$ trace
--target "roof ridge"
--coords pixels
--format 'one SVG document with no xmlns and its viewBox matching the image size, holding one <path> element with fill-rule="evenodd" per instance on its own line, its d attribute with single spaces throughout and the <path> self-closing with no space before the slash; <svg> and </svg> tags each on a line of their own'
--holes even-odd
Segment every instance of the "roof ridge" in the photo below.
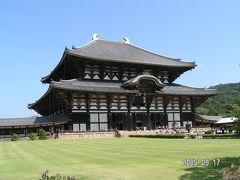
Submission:
<svg viewBox="0 0 240 180">
<path fill-rule="evenodd" d="M 76 49 L 70 49 L 67 51 L 72 51 L 82 49 L 84 49 L 95 43 L 95 42 L 99 40 L 91 40 L 91 41 L 81 46 L 77 47 L 74 48 Z"/>
</svg>

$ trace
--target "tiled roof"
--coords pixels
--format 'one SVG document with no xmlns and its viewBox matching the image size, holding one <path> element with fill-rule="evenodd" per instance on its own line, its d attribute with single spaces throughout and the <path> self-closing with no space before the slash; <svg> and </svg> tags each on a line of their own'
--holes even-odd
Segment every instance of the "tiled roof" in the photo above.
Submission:
<svg viewBox="0 0 240 180">
<path fill-rule="evenodd" d="M 222 119 L 224 117 L 222 116 L 217 116 L 203 115 L 198 115 L 194 118 L 198 119 L 207 120 L 214 121 L 218 121 Z"/>
<path fill-rule="evenodd" d="M 104 40 L 96 40 L 92 41 L 88 44 L 84 46 L 70 50 L 65 51 L 66 53 L 71 55 L 84 57 L 99 60 L 117 62 L 128 63 L 143 64 L 176 67 L 188 67 L 193 68 L 196 66 L 194 62 L 184 62 L 179 59 L 176 59 L 163 56 L 145 50 L 132 45 L 121 42 L 117 42 Z"/>
<path fill-rule="evenodd" d="M 122 83 L 114 82 L 100 82 L 94 81 L 96 82 L 90 81 L 80 81 L 76 79 L 72 79 L 74 80 L 62 80 L 58 82 L 56 81 L 52 81 L 51 86 L 55 88 L 61 89 L 72 90 L 80 91 L 101 92 L 124 93 L 134 93 L 138 92 L 137 90 L 133 90 L 127 89 L 122 87 Z M 200 88 L 189 87 L 176 84 L 169 85 L 165 84 L 165 86 L 159 91 L 156 92 L 160 94 L 179 95 L 214 95 L 218 92 L 214 89 L 210 89 Z"/>
<path fill-rule="evenodd" d="M 82 91 L 95 92 L 104 92 L 121 93 L 135 93 L 138 91 L 134 90 L 129 90 L 121 87 L 122 83 L 114 82 L 99 82 L 85 81 L 81 81 L 74 79 L 70 80 L 53 81 L 51 82 L 51 86 L 54 88 L 70 90 Z"/>
<path fill-rule="evenodd" d="M 66 115 L 55 115 L 55 116 L 37 117 L 37 116 L 22 118 L 0 118 L 0 127 L 18 126 L 30 126 L 39 125 L 50 124 L 55 123 L 66 122 L 70 120 Z"/>
</svg>

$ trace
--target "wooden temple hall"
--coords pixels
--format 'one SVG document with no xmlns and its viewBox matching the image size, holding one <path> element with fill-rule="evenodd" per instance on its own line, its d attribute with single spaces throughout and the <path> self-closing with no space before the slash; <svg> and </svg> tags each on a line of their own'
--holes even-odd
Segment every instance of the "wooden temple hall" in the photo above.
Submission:
<svg viewBox="0 0 240 180">
<path fill-rule="evenodd" d="M 28 108 L 33 109 L 43 117 L 37 117 L 18 119 L 0 120 L 0 128 L 13 131 L 16 129 L 20 130 L 24 133 L 29 132 L 32 127 L 36 129 L 42 127 L 51 132 L 59 130 L 66 131 L 100 131 L 116 129 L 121 130 L 137 130 L 144 127 L 146 129 L 153 130 L 160 126 L 172 128 L 173 123 L 184 127 L 187 121 L 191 122 L 194 126 L 194 111 L 197 106 L 209 97 L 216 94 L 216 90 L 190 87 L 174 83 L 175 80 L 185 72 L 190 70 L 196 67 L 195 62 L 187 62 L 153 53 L 130 44 L 129 39 L 125 37 L 123 42 L 117 42 L 98 39 L 98 34 L 92 36 L 92 41 L 83 46 L 79 47 L 66 48 L 60 61 L 50 74 L 42 78 L 42 83 L 48 83 L 49 87 L 46 93 L 39 99 L 35 103 L 29 104 Z"/>
</svg>

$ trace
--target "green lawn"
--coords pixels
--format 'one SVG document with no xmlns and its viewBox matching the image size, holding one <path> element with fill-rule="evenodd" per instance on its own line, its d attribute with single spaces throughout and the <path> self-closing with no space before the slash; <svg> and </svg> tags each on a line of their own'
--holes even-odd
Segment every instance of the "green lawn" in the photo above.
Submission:
<svg viewBox="0 0 240 180">
<path fill-rule="evenodd" d="M 61 173 L 63 175 L 73 175 L 81 177 L 84 179 L 101 179 L 105 180 L 110 179 L 133 179 L 138 180 L 142 179 L 146 180 L 157 179 L 171 180 L 178 179 L 185 180 L 190 179 L 203 180 L 207 179 L 212 180 L 216 180 L 221 179 L 219 173 L 214 170 L 221 167 L 207 166 L 192 166 L 190 167 L 182 166 L 182 160 L 188 158 L 206 159 L 221 158 L 220 166 L 223 167 L 240 160 L 240 139 L 212 139 L 206 140 L 200 139 L 196 140 L 188 139 L 161 139 L 139 138 L 118 138 L 114 139 L 96 139 L 74 140 L 54 140 L 5 142 L 0 142 L 0 180 L 18 180 L 39 179 L 40 175 L 44 170 L 48 169 L 51 174 Z"/>
</svg>

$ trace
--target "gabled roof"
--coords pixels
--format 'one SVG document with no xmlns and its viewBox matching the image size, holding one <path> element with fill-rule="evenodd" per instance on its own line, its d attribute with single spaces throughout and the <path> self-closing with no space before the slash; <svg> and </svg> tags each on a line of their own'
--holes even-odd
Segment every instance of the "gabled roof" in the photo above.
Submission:
<svg viewBox="0 0 240 180">
<path fill-rule="evenodd" d="M 72 50 L 67 50 L 66 53 L 72 55 L 77 56 L 99 60 L 117 62 L 127 63 L 142 64 L 155 65 L 160 66 L 183 67 L 189 67 L 193 68 L 196 66 L 194 62 L 184 62 L 179 59 L 176 59 L 156 54 L 151 52 L 123 42 L 117 42 L 105 40 L 94 40 L 92 41 L 86 45 Z"/>
</svg>

